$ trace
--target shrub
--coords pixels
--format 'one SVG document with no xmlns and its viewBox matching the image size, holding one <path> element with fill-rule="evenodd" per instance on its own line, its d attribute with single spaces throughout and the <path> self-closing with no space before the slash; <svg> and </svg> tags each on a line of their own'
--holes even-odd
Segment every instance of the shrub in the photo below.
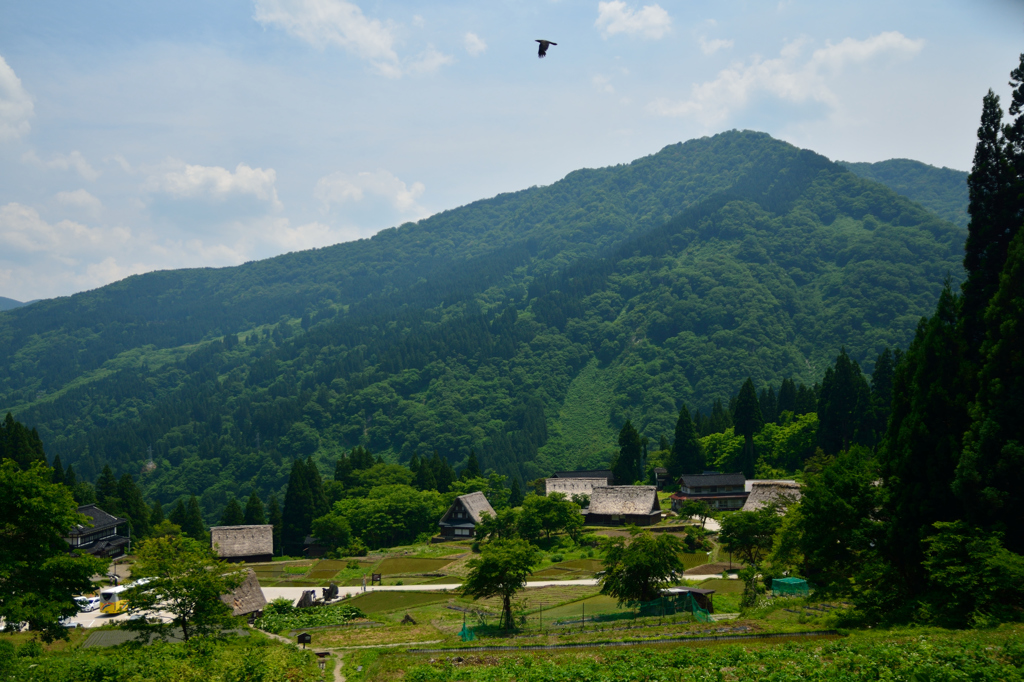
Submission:
<svg viewBox="0 0 1024 682">
<path fill-rule="evenodd" d="M 21 657 L 31 657 L 33 658 L 42 656 L 44 652 L 43 648 L 39 641 L 33 639 L 26 642 L 19 647 L 17 653 Z"/>
<path fill-rule="evenodd" d="M 563 555 L 559 554 L 555 554 L 550 557 L 550 561 L 553 563 L 558 563 L 563 561 L 564 559 Z"/>
</svg>

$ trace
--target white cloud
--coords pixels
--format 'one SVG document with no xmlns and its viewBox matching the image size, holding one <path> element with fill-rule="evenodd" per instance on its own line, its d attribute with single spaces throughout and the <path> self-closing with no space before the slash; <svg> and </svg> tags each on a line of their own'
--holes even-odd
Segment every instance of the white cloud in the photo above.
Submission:
<svg viewBox="0 0 1024 682">
<path fill-rule="evenodd" d="M 5 252 L 46 252 L 72 261 L 81 254 L 102 246 L 106 247 L 126 241 L 131 234 L 128 230 L 121 228 L 107 230 L 89 227 L 69 220 L 64 220 L 52 224 L 44 220 L 34 208 L 17 203 L 8 203 L 0 208 L 0 243 L 4 244 Z"/>
<path fill-rule="evenodd" d="M 273 25 L 283 29 L 289 34 L 320 49 L 332 44 L 340 47 L 361 58 L 369 61 L 379 73 L 389 77 L 397 77 L 402 75 L 398 56 L 394 49 L 395 39 L 392 27 L 376 19 L 368 19 L 358 6 L 344 0 L 255 0 L 255 20 L 264 25 Z"/>
<path fill-rule="evenodd" d="M 361 172 L 354 176 L 338 172 L 321 178 L 316 184 L 314 195 L 328 207 L 332 204 L 343 204 L 350 201 L 359 203 L 368 194 L 383 198 L 389 201 L 395 209 L 403 213 L 421 213 L 424 211 L 416 202 L 426 189 L 422 182 L 414 182 L 411 187 L 387 171 L 379 170 L 375 172 Z"/>
<path fill-rule="evenodd" d="M 22 161 L 40 168 L 62 170 L 76 170 L 81 177 L 87 180 L 94 181 L 99 177 L 100 173 L 91 166 L 81 153 L 76 150 L 68 154 L 57 154 L 49 161 L 41 160 L 33 149 L 22 155 Z"/>
<path fill-rule="evenodd" d="M 603 37 L 607 38 L 612 35 L 619 33 L 624 33 L 628 35 L 641 35 L 646 38 L 659 39 L 671 31 L 672 20 L 667 12 L 657 4 L 644 6 L 641 10 L 631 9 L 623 0 L 613 0 L 598 2 L 598 17 L 594 25 L 601 29 Z"/>
<path fill-rule="evenodd" d="M 55 198 L 59 203 L 63 205 L 95 212 L 102 208 L 102 202 L 96 197 L 84 189 L 79 189 L 72 191 L 61 191 L 56 194 Z"/>
<path fill-rule="evenodd" d="M 699 39 L 699 44 L 702 51 L 705 55 L 711 55 L 722 49 L 732 48 L 734 44 L 733 40 L 718 39 L 708 40 L 702 35 Z"/>
<path fill-rule="evenodd" d="M 268 201 L 276 208 L 281 208 L 281 203 L 278 199 L 275 186 L 276 174 L 274 169 L 253 168 L 244 163 L 239 163 L 233 173 L 223 167 L 191 165 L 171 161 L 177 168 L 169 171 L 151 175 L 147 183 L 147 188 L 152 191 L 161 191 L 179 198 L 207 198 L 222 200 L 234 195 L 250 195 L 261 200 Z"/>
<path fill-rule="evenodd" d="M 33 116 L 34 110 L 32 99 L 24 89 L 20 80 L 2 56 L 0 56 L 0 141 L 18 138 L 28 133 L 30 129 L 29 119 Z"/>
<path fill-rule="evenodd" d="M 764 60 L 755 55 L 747 65 L 737 64 L 720 72 L 716 80 L 693 86 L 688 100 L 675 102 L 663 97 L 654 101 L 648 106 L 651 112 L 666 116 L 693 116 L 707 125 L 720 123 L 734 110 L 744 107 L 756 93 L 765 93 L 793 103 L 819 102 L 836 111 L 841 103 L 828 85 L 846 66 L 864 62 L 883 54 L 911 56 L 919 52 L 924 44 L 924 40 L 912 40 L 897 32 L 885 32 L 862 41 L 847 38 L 837 44 L 826 43 L 825 47 L 814 51 L 809 58 L 801 62 L 800 58 L 804 41 L 796 41 L 785 45 L 776 59 Z"/>
<path fill-rule="evenodd" d="M 454 58 L 450 55 L 444 54 L 435 49 L 432 45 L 428 45 L 427 49 L 419 55 L 417 59 L 409 64 L 407 71 L 411 73 L 435 73 L 441 66 L 448 65 L 454 62 Z"/>
<path fill-rule="evenodd" d="M 472 56 L 477 56 L 486 51 L 487 47 L 486 42 L 474 33 L 470 32 L 466 32 L 464 39 L 465 50 Z"/>
<path fill-rule="evenodd" d="M 607 77 L 599 74 L 592 77 L 591 81 L 593 85 L 598 91 L 610 94 L 614 94 L 615 90 L 613 86 L 610 83 L 610 79 Z"/>
</svg>

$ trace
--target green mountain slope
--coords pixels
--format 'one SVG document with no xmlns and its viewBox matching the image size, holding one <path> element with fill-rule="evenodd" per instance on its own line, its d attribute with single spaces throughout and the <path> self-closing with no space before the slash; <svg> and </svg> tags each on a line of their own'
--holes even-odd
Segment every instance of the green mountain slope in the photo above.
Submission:
<svg viewBox="0 0 1024 682">
<path fill-rule="evenodd" d="M 486 200 L 357 242 L 225 269 L 151 273 L 83 294 L 0 314 L 0 403 L 39 430 L 49 450 L 90 478 L 107 462 L 118 472 L 139 472 L 151 446 L 156 469 L 142 477 L 148 494 L 167 502 L 184 493 L 202 494 L 204 508 L 217 511 L 228 495 L 281 490 L 292 458 L 312 455 L 326 470 L 340 451 L 361 443 L 397 462 L 436 450 L 456 464 L 475 448 L 482 466 L 528 480 L 557 468 L 606 463 L 622 420 L 628 417 L 652 439 L 671 432 L 681 402 L 706 409 L 715 398 L 729 398 L 748 374 L 760 386 L 789 376 L 813 383 L 843 345 L 867 370 L 882 347 L 907 344 L 921 315 L 931 311 L 946 273 L 959 274 L 964 232 L 876 182 L 865 180 L 820 156 L 757 133 L 733 132 L 676 145 L 625 166 L 574 172 L 558 183 Z"/>
<path fill-rule="evenodd" d="M 871 163 L 839 162 L 846 168 L 861 177 L 880 182 L 899 194 L 907 197 L 943 218 L 966 229 L 969 219 L 967 211 L 969 198 L 966 182 L 968 173 L 944 167 L 940 168 L 909 159 L 891 159 L 886 161 Z"/>
</svg>

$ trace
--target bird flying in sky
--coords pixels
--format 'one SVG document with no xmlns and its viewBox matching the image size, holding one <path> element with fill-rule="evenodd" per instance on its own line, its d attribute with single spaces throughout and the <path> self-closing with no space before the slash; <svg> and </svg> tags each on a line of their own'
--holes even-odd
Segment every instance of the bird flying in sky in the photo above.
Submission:
<svg viewBox="0 0 1024 682">
<path fill-rule="evenodd" d="M 557 44 L 548 40 L 536 39 L 539 44 L 538 57 L 543 59 L 546 55 L 548 47 Z"/>
</svg>

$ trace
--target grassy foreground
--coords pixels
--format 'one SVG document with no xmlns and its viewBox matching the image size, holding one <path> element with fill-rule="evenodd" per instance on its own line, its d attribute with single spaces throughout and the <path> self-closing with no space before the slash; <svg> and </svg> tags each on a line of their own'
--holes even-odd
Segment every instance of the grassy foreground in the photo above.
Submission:
<svg viewBox="0 0 1024 682">
<path fill-rule="evenodd" d="M 88 633 L 76 633 L 71 641 L 43 648 L 24 635 L 0 637 L 0 680 L 63 682 L 237 682 L 312 682 L 321 678 L 314 653 L 271 640 L 255 632 L 244 638 L 235 637 L 222 641 L 194 639 L 187 644 L 169 644 L 158 642 L 144 646 L 128 644 L 109 648 L 79 648 Z"/>
<path fill-rule="evenodd" d="M 909 682 L 999 681 L 1024 681 L 1024 627 L 1017 625 L 984 631 L 953 632 L 930 629 L 854 633 L 841 639 L 783 643 L 758 642 L 724 645 L 652 645 L 627 649 L 603 649 L 494 653 L 414 654 L 382 651 L 360 652 L 345 663 L 349 682 L 403 679 L 414 682 L 435 682 L 515 680 L 519 682 L 610 682 L 688 680 L 759 680 L 775 682 L 813 680 L 905 680 Z M 355 663 L 365 666 L 362 673 L 355 672 Z"/>
</svg>

